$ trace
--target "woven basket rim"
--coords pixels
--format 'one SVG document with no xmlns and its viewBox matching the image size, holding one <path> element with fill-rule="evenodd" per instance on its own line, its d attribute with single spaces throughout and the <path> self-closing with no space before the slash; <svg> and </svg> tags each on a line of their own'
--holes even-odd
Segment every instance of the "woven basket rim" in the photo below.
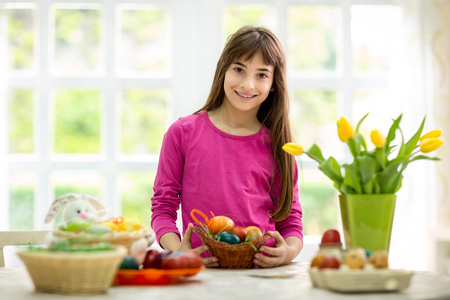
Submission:
<svg viewBox="0 0 450 300">
<path fill-rule="evenodd" d="M 222 241 L 218 241 L 213 238 L 206 233 L 202 228 L 198 227 L 194 227 L 193 230 L 198 236 L 199 234 L 200 239 L 207 239 L 211 242 L 218 246 L 220 246 L 229 249 L 242 250 L 246 250 L 250 248 L 256 251 L 254 247 L 258 248 L 266 243 L 267 241 L 270 237 L 268 234 L 264 234 L 260 239 L 254 242 L 250 243 L 230 244 Z"/>
<path fill-rule="evenodd" d="M 82 260 L 95 258 L 96 259 L 100 258 L 105 258 L 113 256 L 124 253 L 125 254 L 129 252 L 125 246 L 118 245 L 114 245 L 114 248 L 109 250 L 83 251 L 56 251 L 44 249 L 45 250 L 22 250 L 17 252 L 17 255 L 22 256 L 29 258 L 33 258 L 40 259 L 38 258 L 52 259 L 52 258 L 56 259 L 60 258 L 64 259 L 68 258 L 73 259 L 82 259 Z"/>
</svg>

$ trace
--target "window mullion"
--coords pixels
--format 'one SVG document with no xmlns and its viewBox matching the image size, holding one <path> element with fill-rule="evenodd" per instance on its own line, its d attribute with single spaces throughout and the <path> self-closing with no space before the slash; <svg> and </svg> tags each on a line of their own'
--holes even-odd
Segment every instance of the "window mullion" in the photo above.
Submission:
<svg viewBox="0 0 450 300">
<path fill-rule="evenodd" d="M 37 25 L 38 37 L 38 47 L 36 48 L 38 52 L 38 70 L 36 80 L 39 83 L 36 88 L 36 95 L 35 99 L 39 117 L 35 121 L 35 126 L 38 136 L 37 152 L 39 160 L 37 165 L 38 183 L 34 201 L 35 206 L 34 219 L 34 225 L 35 229 L 46 229 L 44 219 L 53 197 L 51 193 L 50 180 L 49 182 L 51 167 L 50 169 L 53 138 L 53 130 L 51 130 L 51 124 L 54 119 L 52 112 L 51 88 L 53 88 L 53 83 L 49 76 L 49 64 L 50 42 L 48 39 L 51 26 L 49 16 L 51 3 L 41 1 L 38 10 Z"/>
</svg>

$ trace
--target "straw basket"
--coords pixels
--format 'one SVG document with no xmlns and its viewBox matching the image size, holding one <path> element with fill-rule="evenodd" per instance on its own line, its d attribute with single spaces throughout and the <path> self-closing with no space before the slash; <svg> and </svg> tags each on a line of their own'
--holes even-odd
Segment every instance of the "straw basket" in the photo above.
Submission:
<svg viewBox="0 0 450 300">
<path fill-rule="evenodd" d="M 97 234 L 82 232 L 69 231 L 65 231 L 60 228 L 53 230 L 53 234 L 57 237 L 66 238 L 71 241 L 77 243 L 88 243 L 109 242 L 115 245 L 121 245 L 126 247 L 129 249 L 132 243 L 140 238 L 145 237 L 149 240 L 149 244 L 153 243 L 155 236 L 153 232 L 143 229 L 132 231 L 114 231 L 107 233 L 101 234 Z"/>
<path fill-rule="evenodd" d="M 224 242 L 218 241 L 209 236 L 205 231 L 198 227 L 194 227 L 193 231 L 199 236 L 203 243 L 207 245 L 212 256 L 217 257 L 221 268 L 232 269 L 248 269 L 254 267 L 253 260 L 254 255 L 260 251 L 254 250 L 267 243 L 265 242 L 271 237 L 267 234 L 251 244 L 231 244 Z"/>
<path fill-rule="evenodd" d="M 122 246 L 117 246 L 114 250 L 107 251 L 67 252 L 41 250 L 16 252 L 17 254 L 24 263 L 33 282 L 37 291 L 68 294 L 82 294 L 99 293 L 103 292 L 112 285 L 116 272 L 120 264 L 127 253 L 127 249 Z"/>
</svg>

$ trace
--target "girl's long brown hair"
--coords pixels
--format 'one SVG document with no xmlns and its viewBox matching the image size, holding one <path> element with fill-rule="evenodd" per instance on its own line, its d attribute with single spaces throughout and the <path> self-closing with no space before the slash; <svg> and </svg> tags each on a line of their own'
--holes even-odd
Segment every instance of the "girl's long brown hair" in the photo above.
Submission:
<svg viewBox="0 0 450 300">
<path fill-rule="evenodd" d="M 272 87 L 273 89 L 267 98 L 261 105 L 258 111 L 257 116 L 258 120 L 270 129 L 272 137 L 272 151 L 281 173 L 281 187 L 279 199 L 276 203 L 275 211 L 270 216 L 276 220 L 283 220 L 289 215 L 292 206 L 294 185 L 293 158 L 281 149 L 285 143 L 292 141 L 292 135 L 288 116 L 289 106 L 289 101 L 286 83 L 286 67 L 285 56 L 281 44 L 275 35 L 269 30 L 263 27 L 246 26 L 240 29 L 230 37 L 218 61 L 214 78 L 210 93 L 204 106 L 196 112 L 213 110 L 222 105 L 225 96 L 224 85 L 225 74 L 230 65 L 238 59 L 242 59 L 245 61 L 253 57 L 257 53 L 261 55 L 265 64 L 274 66 L 274 79 Z"/>
</svg>

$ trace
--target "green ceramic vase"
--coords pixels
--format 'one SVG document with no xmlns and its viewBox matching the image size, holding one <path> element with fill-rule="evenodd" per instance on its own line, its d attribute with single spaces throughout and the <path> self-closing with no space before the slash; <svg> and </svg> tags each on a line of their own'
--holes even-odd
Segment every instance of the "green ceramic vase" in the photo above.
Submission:
<svg viewBox="0 0 450 300">
<path fill-rule="evenodd" d="M 396 195 L 392 194 L 348 194 L 344 195 L 339 195 L 340 208 L 343 226 L 345 243 L 347 248 L 360 247 L 370 251 L 383 250 L 389 252 L 390 242 L 395 210 Z"/>
</svg>

